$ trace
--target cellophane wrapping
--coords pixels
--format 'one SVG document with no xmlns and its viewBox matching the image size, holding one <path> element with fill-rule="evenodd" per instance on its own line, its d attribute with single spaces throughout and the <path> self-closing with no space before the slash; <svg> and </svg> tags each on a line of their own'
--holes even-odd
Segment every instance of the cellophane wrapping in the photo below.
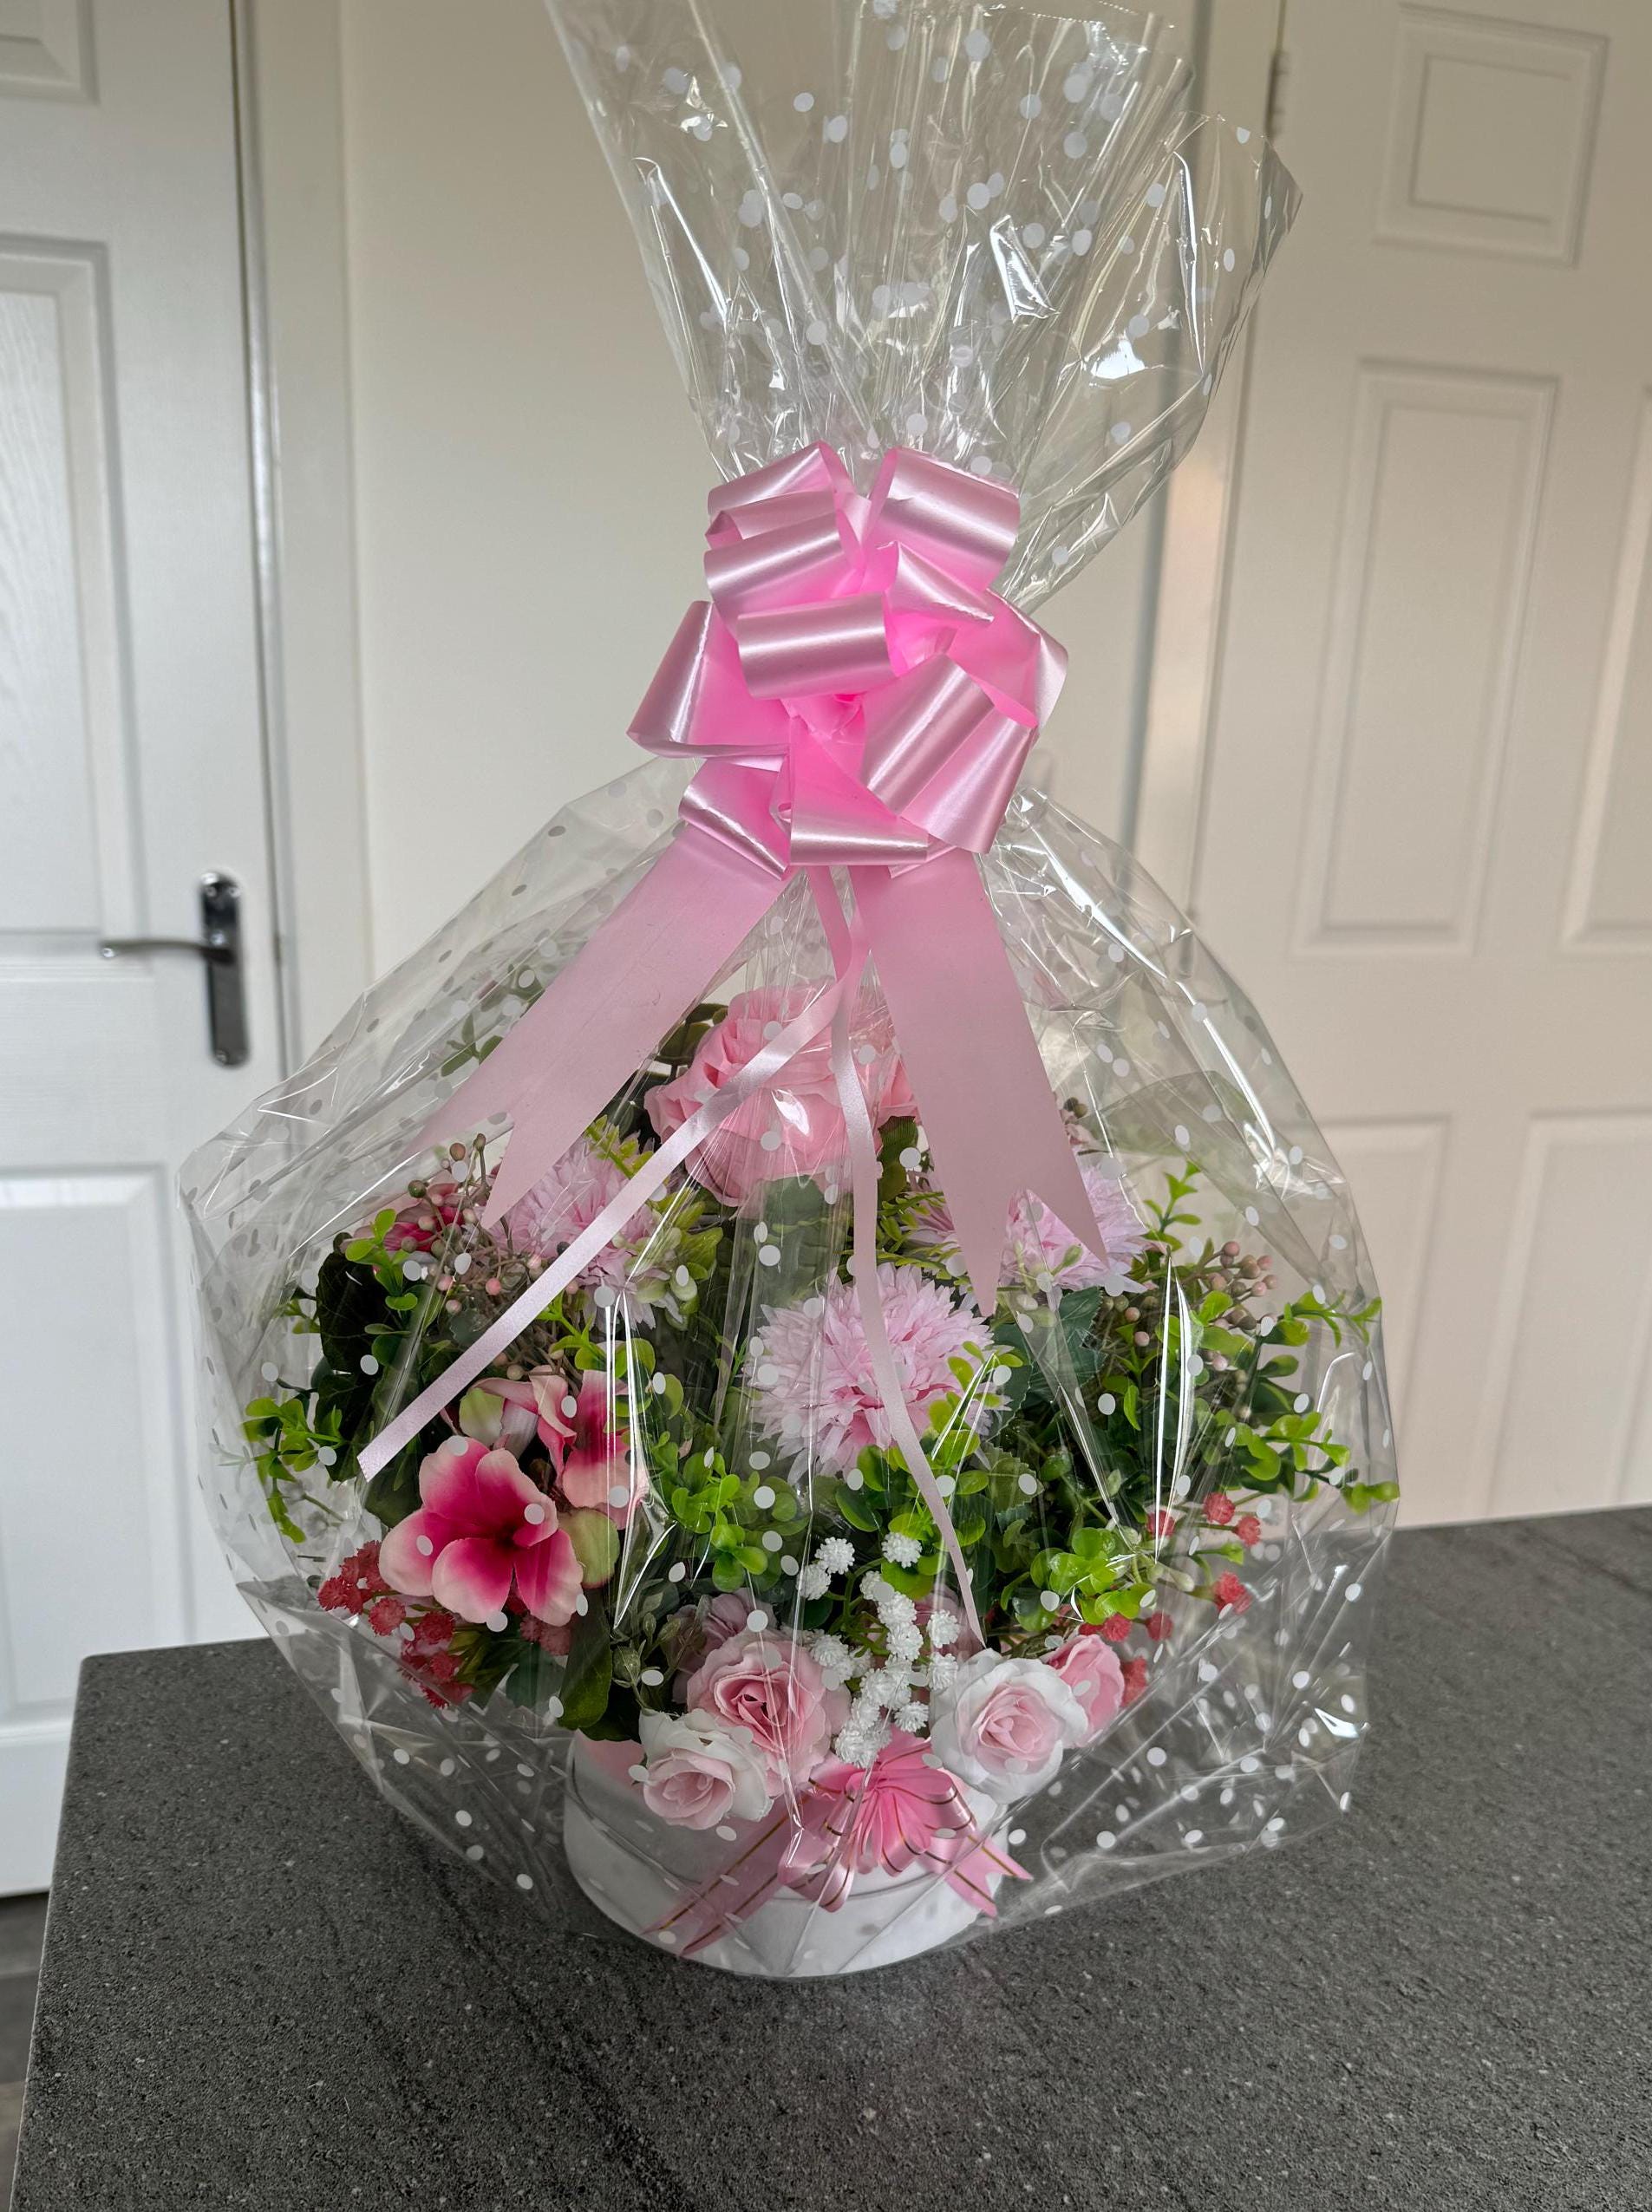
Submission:
<svg viewBox="0 0 1652 2212">
<path fill-rule="evenodd" d="M 853 1284 L 846 1125 L 818 1044 L 722 1126 L 492 1367 L 369 1481 L 356 1455 L 572 1238 L 670 1130 L 831 976 L 833 957 L 806 885 L 791 884 L 728 968 L 549 1175 L 493 1230 L 481 1222 L 504 1137 L 487 1126 L 433 1147 L 429 1123 L 666 848 L 687 770 L 656 760 L 561 812 L 444 930 L 364 998 L 309 1062 L 186 1170 L 219 1424 L 208 1498 L 251 1603 L 384 1795 L 445 1846 L 557 1912 L 577 1885 L 631 1932 L 735 1971 L 804 1975 L 871 1967 L 1301 1835 L 1347 1804 L 1366 1712 L 1360 1628 L 1396 1491 L 1375 1287 L 1346 1184 L 1251 1005 L 1130 856 L 1024 784 L 981 866 L 1107 1249 L 1091 1251 L 1031 1195 L 1010 1212 L 996 1310 L 973 1298 L 892 1023 L 870 975 L 853 1005 L 856 1064 L 878 1141 L 878 1282 L 898 1371 L 970 1568 L 980 1641 L 870 1374 Z M 1186 70 L 1159 26 L 1107 11 L 1068 18 L 1007 7 L 717 8 L 660 0 L 558 0 L 552 10 L 637 228 L 669 336 L 715 461 L 732 476 L 823 440 L 863 481 L 896 443 L 1019 486 L 1022 532 L 998 589 L 1024 610 L 1042 600 L 1119 528 L 1188 445 L 1296 197 L 1271 153 L 1245 130 L 1185 112 Z M 630 639 L 641 691 L 662 641 Z"/>
</svg>

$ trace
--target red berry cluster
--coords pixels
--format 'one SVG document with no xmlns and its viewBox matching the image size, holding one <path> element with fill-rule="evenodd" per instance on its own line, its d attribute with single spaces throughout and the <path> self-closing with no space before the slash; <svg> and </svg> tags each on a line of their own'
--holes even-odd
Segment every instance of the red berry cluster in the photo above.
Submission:
<svg viewBox="0 0 1652 2212">
<path fill-rule="evenodd" d="M 317 1593 L 317 1601 L 323 1608 L 356 1615 L 368 1611 L 373 1600 L 390 1595 L 390 1587 L 378 1570 L 379 1543 L 369 1542 L 342 1563 L 333 1576 L 323 1582 Z"/>
<path fill-rule="evenodd" d="M 403 1641 L 399 1654 L 403 1671 L 432 1705 L 439 1707 L 461 1704 L 472 1695 L 471 1686 L 456 1681 L 460 1660 L 450 1648 L 452 1639 L 460 1624 L 454 1615 L 437 1607 L 422 1613 L 414 1622 L 412 1637 Z"/>
</svg>

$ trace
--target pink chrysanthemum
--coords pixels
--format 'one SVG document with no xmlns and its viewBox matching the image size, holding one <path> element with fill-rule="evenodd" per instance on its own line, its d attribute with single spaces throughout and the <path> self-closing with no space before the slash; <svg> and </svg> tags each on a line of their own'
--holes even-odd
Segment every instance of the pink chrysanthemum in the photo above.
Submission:
<svg viewBox="0 0 1652 2212">
<path fill-rule="evenodd" d="M 624 1166 L 583 1139 L 506 1216 L 512 1243 L 518 1251 L 548 1262 L 579 1236 L 625 1187 L 630 1179 Z M 655 1305 L 669 1302 L 678 1237 L 646 1204 L 630 1217 L 615 1238 L 575 1279 L 580 1286 L 624 1293 L 629 1303 L 647 1319 Z"/>
<path fill-rule="evenodd" d="M 810 1451 L 826 1469 L 846 1470 L 867 1445 L 887 1451 L 892 1440 L 889 1420 L 873 1378 L 857 1291 L 852 1285 L 834 1282 L 824 1296 L 767 1312 L 763 1328 L 748 1347 L 747 1373 L 757 1419 L 765 1432 L 792 1450 Z M 931 1404 L 960 1387 L 948 1362 L 987 1342 L 986 1327 L 971 1301 L 956 1302 L 947 1289 L 912 1269 L 885 1264 L 878 1269 L 879 1292 L 895 1365 L 915 1424 L 923 1433 Z"/>
<path fill-rule="evenodd" d="M 1092 1155 L 1080 1157 L 1080 1171 L 1106 1246 L 1104 1257 L 1092 1254 L 1041 1199 L 1022 1196 L 1010 1208 L 1000 1283 L 1031 1282 L 1043 1287 L 1046 1278 L 1058 1289 L 1080 1289 L 1120 1276 L 1143 1249 L 1146 1235 L 1113 1165 Z M 937 1191 L 926 1197 L 910 1230 L 913 1244 L 940 1257 L 957 1252 L 957 1231 L 944 1196 Z"/>
</svg>

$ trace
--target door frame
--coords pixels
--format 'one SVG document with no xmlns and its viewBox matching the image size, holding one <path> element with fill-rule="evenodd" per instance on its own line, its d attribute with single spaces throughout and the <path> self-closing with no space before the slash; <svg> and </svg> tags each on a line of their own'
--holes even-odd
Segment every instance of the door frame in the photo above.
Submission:
<svg viewBox="0 0 1652 2212">
<path fill-rule="evenodd" d="M 233 42 L 251 456 L 275 919 L 287 1067 L 297 1066 L 374 978 L 364 743 L 359 668 L 340 0 L 227 0 Z"/>
<path fill-rule="evenodd" d="M 1254 314 L 1236 349 L 1195 445 L 1174 472 L 1166 487 L 1143 700 L 1124 840 L 1169 895 L 1192 916 L 1194 910 L 1226 599 L 1229 552 L 1239 491 Z M 1277 143 L 1285 71 L 1284 23 L 1288 0 L 1200 0 L 1199 25 L 1200 106 L 1235 120 L 1255 118 L 1265 135 Z"/>
</svg>

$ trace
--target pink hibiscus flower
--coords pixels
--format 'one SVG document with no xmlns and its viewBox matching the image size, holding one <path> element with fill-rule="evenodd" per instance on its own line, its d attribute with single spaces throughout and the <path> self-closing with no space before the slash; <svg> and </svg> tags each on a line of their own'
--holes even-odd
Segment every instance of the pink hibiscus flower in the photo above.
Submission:
<svg viewBox="0 0 1652 2212">
<path fill-rule="evenodd" d="M 1014 1203 L 1008 1219 L 1000 1283 L 1041 1282 L 1047 1276 L 1061 1289 L 1092 1286 L 1120 1275 L 1145 1247 L 1146 1235 L 1113 1165 L 1094 1155 L 1081 1155 L 1080 1171 L 1104 1240 L 1105 1256 L 1093 1255 L 1041 1200 L 1023 1195 Z M 957 1231 L 944 1195 L 937 1191 L 926 1197 L 911 1228 L 912 1244 L 939 1256 L 957 1251 Z"/>
<path fill-rule="evenodd" d="M 391 1587 L 406 1595 L 433 1596 L 440 1606 L 471 1622 L 500 1622 L 513 1595 L 535 1617 L 555 1625 L 567 1622 L 575 1614 L 581 1587 L 580 1568 L 570 1537 L 558 1527 L 556 1504 L 533 1484 L 510 1452 L 488 1448 L 477 1439 L 454 1437 L 423 1460 L 420 1474 L 421 1507 L 389 1532 L 379 1545 L 379 1572 Z"/>
<path fill-rule="evenodd" d="M 648 1476 L 639 1456 L 633 1464 L 628 1431 L 619 1408 L 614 1377 L 604 1372 L 585 1372 L 580 1376 L 572 1415 L 566 1414 L 566 1395 L 558 1406 L 572 1430 L 559 1457 L 558 1489 L 571 1507 L 602 1509 L 623 1527 L 637 1501 L 648 1491 Z"/>
<path fill-rule="evenodd" d="M 825 1184 L 846 1175 L 849 1145 L 832 1066 L 830 1037 L 820 1037 L 792 1059 L 774 1084 L 764 1087 L 737 1110 L 692 1157 L 693 1173 L 729 1204 L 738 1207 L 764 1184 L 786 1177 L 813 1178 Z M 647 1093 L 646 1108 L 660 1137 L 667 1137 L 741 1073 L 777 1029 L 800 1014 L 815 994 L 812 986 L 757 989 L 735 996 L 726 1017 L 704 1038 L 685 1073 Z M 858 1038 L 856 1058 L 859 1077 L 874 1126 L 917 1112 L 885 1015 L 873 1021 Z"/>
<path fill-rule="evenodd" d="M 519 1458 L 533 1443 L 541 1432 L 535 1392 L 527 1382 L 488 1376 L 471 1387 L 443 1417 L 467 1437 L 478 1440 L 489 1448 L 499 1447 Z"/>
<path fill-rule="evenodd" d="M 889 1420 L 872 1375 L 857 1290 L 851 1285 L 835 1282 L 825 1295 L 785 1308 L 767 1308 L 761 1329 L 749 1342 L 745 1372 L 758 1424 L 789 1449 L 811 1451 L 828 1469 L 847 1469 L 868 1445 L 886 1451 L 893 1442 Z M 956 1302 L 950 1290 L 915 1269 L 885 1264 L 878 1269 L 879 1291 L 894 1361 L 913 1419 L 922 1435 L 930 1404 L 960 1387 L 949 1361 L 988 1341 L 986 1328 L 972 1302 Z"/>
</svg>

